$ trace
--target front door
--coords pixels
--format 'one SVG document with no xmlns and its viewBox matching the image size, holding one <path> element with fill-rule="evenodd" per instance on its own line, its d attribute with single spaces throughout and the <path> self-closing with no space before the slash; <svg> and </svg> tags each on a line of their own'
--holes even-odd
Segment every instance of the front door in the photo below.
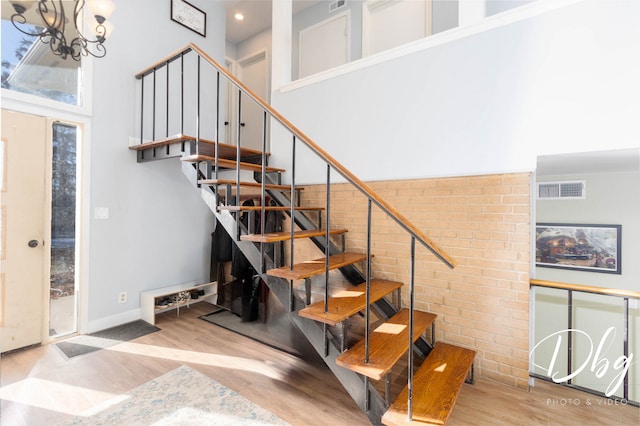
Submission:
<svg viewBox="0 0 640 426">
<path fill-rule="evenodd" d="M 46 255 L 50 252 L 44 247 L 46 186 L 46 159 L 47 139 L 51 135 L 45 118 L 2 110 L 2 147 L 1 151 L 2 171 L 1 231 L 2 235 L 0 286 L 0 353 L 43 342 L 44 331 L 45 301 L 49 301 L 45 292 L 44 279 Z"/>
</svg>

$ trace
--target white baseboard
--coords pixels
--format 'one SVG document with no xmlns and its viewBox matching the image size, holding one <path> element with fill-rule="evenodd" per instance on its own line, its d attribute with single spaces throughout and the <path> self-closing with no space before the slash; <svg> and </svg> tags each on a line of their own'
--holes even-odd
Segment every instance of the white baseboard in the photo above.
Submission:
<svg viewBox="0 0 640 426">
<path fill-rule="evenodd" d="M 107 317 L 102 318 L 88 322 L 87 329 L 83 332 L 87 334 L 103 330 L 123 324 L 141 319 L 141 311 L 139 307 L 135 309 Z"/>
</svg>

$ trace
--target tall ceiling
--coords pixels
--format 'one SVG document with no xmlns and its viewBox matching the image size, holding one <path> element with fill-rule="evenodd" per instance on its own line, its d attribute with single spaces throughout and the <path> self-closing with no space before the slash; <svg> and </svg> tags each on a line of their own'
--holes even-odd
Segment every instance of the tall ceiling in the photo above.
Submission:
<svg viewBox="0 0 640 426">
<path fill-rule="evenodd" d="M 234 44 L 243 41 L 252 36 L 271 27 L 272 7 L 272 0 L 222 0 L 227 9 L 226 16 L 226 39 Z M 293 0 L 293 14 L 297 13 L 321 1 L 329 1 L 327 0 Z M 243 21 L 238 21 L 233 17 L 238 12 L 242 13 L 245 18 Z"/>
</svg>

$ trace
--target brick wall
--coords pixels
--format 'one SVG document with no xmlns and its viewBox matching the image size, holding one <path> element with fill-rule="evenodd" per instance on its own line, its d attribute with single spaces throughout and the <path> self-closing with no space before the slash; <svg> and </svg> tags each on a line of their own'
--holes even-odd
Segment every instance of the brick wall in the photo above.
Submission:
<svg viewBox="0 0 640 426">
<path fill-rule="evenodd" d="M 435 339 L 477 350 L 476 375 L 493 379 L 520 388 L 528 387 L 528 361 L 530 234 L 530 174 L 522 173 L 465 177 L 374 182 L 369 186 L 410 220 L 430 238 L 456 260 L 458 266 L 452 271 L 420 245 L 416 246 L 415 294 L 416 308 L 438 314 Z M 399 281 L 406 284 L 403 290 L 403 303 L 408 306 L 410 255 L 410 238 L 401 228 L 374 206 L 372 226 L 373 277 Z M 366 249 L 367 204 L 363 195 L 348 184 L 332 185 L 331 202 L 331 228 L 348 228 L 347 250 L 365 253 Z M 326 191 L 325 186 L 305 186 L 302 196 L 303 205 L 325 205 Z M 303 259 L 296 249 L 297 262 Z M 315 257 L 323 255 L 316 251 Z"/>
</svg>

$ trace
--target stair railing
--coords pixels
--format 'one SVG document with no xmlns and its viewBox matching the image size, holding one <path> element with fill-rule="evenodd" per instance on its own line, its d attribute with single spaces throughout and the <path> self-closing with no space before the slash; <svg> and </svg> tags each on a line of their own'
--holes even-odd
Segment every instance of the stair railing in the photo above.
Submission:
<svg viewBox="0 0 640 426">
<path fill-rule="evenodd" d="M 410 298 L 408 368 L 408 418 L 412 419 L 413 350 L 414 307 L 415 243 L 419 243 L 449 268 L 454 268 L 457 262 L 402 214 L 277 111 L 195 44 L 189 44 L 171 55 L 147 68 L 136 75 L 137 79 L 142 80 L 140 117 L 140 143 L 144 143 L 148 127 L 151 127 L 152 139 L 156 139 L 157 115 L 156 106 L 159 101 L 157 78 L 158 74 L 164 74 L 166 81 L 165 86 L 161 86 L 165 96 L 165 137 L 169 139 L 169 125 L 172 103 L 172 87 L 170 83 L 170 65 L 176 61 L 180 60 L 180 87 L 179 94 L 180 128 L 178 137 L 185 136 L 185 116 L 189 108 L 193 109 L 195 133 L 192 150 L 197 156 L 201 151 L 201 130 L 205 117 L 202 112 L 202 94 L 204 84 L 201 69 L 201 61 L 215 68 L 215 107 L 213 141 L 216 147 L 213 165 L 207 168 L 207 177 L 210 178 L 211 168 L 218 179 L 219 149 L 222 121 L 220 115 L 220 103 L 221 97 L 220 80 L 221 76 L 238 91 L 237 142 L 237 161 L 240 162 L 242 135 L 241 105 L 245 97 L 263 109 L 262 167 L 261 172 L 262 188 L 262 199 L 261 218 L 265 216 L 266 147 L 268 118 L 274 119 L 292 135 L 291 199 L 291 226 L 290 267 L 294 266 L 294 218 L 297 210 L 295 177 L 296 165 L 296 145 L 299 140 L 327 165 L 327 195 L 325 216 L 326 238 L 325 290 L 324 299 L 325 314 L 329 308 L 329 247 L 331 207 L 330 203 L 331 171 L 335 171 L 367 198 L 367 249 L 366 294 L 367 298 L 365 336 L 366 358 L 369 359 L 369 299 L 371 275 L 371 236 L 372 222 L 371 205 L 375 205 L 397 224 L 408 235 L 410 244 L 410 279 L 409 292 Z M 152 101 L 151 124 L 146 123 L 144 102 L 148 95 L 145 91 L 145 78 L 152 78 Z M 185 78 L 185 60 L 190 53 L 194 53 L 196 57 L 197 76 L 194 81 Z M 185 102 L 185 86 L 189 84 L 196 84 L 195 107 Z M 240 168 L 238 163 L 236 170 L 236 204 L 240 206 Z M 293 285 L 291 281 L 291 305 L 293 308 Z M 328 339 L 325 325 L 325 346 Z M 368 407 L 368 403 L 365 399 L 365 411 Z M 365 387 L 369 385 L 365 377 Z M 239 222 L 239 213 L 235 222 Z M 259 269 L 264 272 L 262 264 Z"/>
<path fill-rule="evenodd" d="M 625 360 L 629 360 L 630 320 L 630 316 L 629 309 L 630 299 L 640 299 L 640 292 L 608 288 L 535 279 L 530 279 L 530 287 L 532 291 L 539 287 L 563 290 L 567 292 L 567 319 L 566 330 L 568 331 L 567 350 L 565 357 L 567 364 L 567 377 L 573 376 L 574 370 L 573 365 L 574 357 L 576 356 L 573 345 L 572 336 L 575 332 L 574 325 L 574 293 L 586 293 L 621 298 L 623 303 L 623 355 Z M 640 405 L 640 401 L 633 401 L 629 400 L 629 370 L 623 377 L 622 388 L 623 400 L 634 405 Z M 572 383 L 571 377 L 566 382 L 566 386 L 576 388 L 586 392 L 602 396 L 610 396 L 592 389 Z M 551 378 L 531 371 L 530 376 L 544 380 L 551 381 Z"/>
</svg>

